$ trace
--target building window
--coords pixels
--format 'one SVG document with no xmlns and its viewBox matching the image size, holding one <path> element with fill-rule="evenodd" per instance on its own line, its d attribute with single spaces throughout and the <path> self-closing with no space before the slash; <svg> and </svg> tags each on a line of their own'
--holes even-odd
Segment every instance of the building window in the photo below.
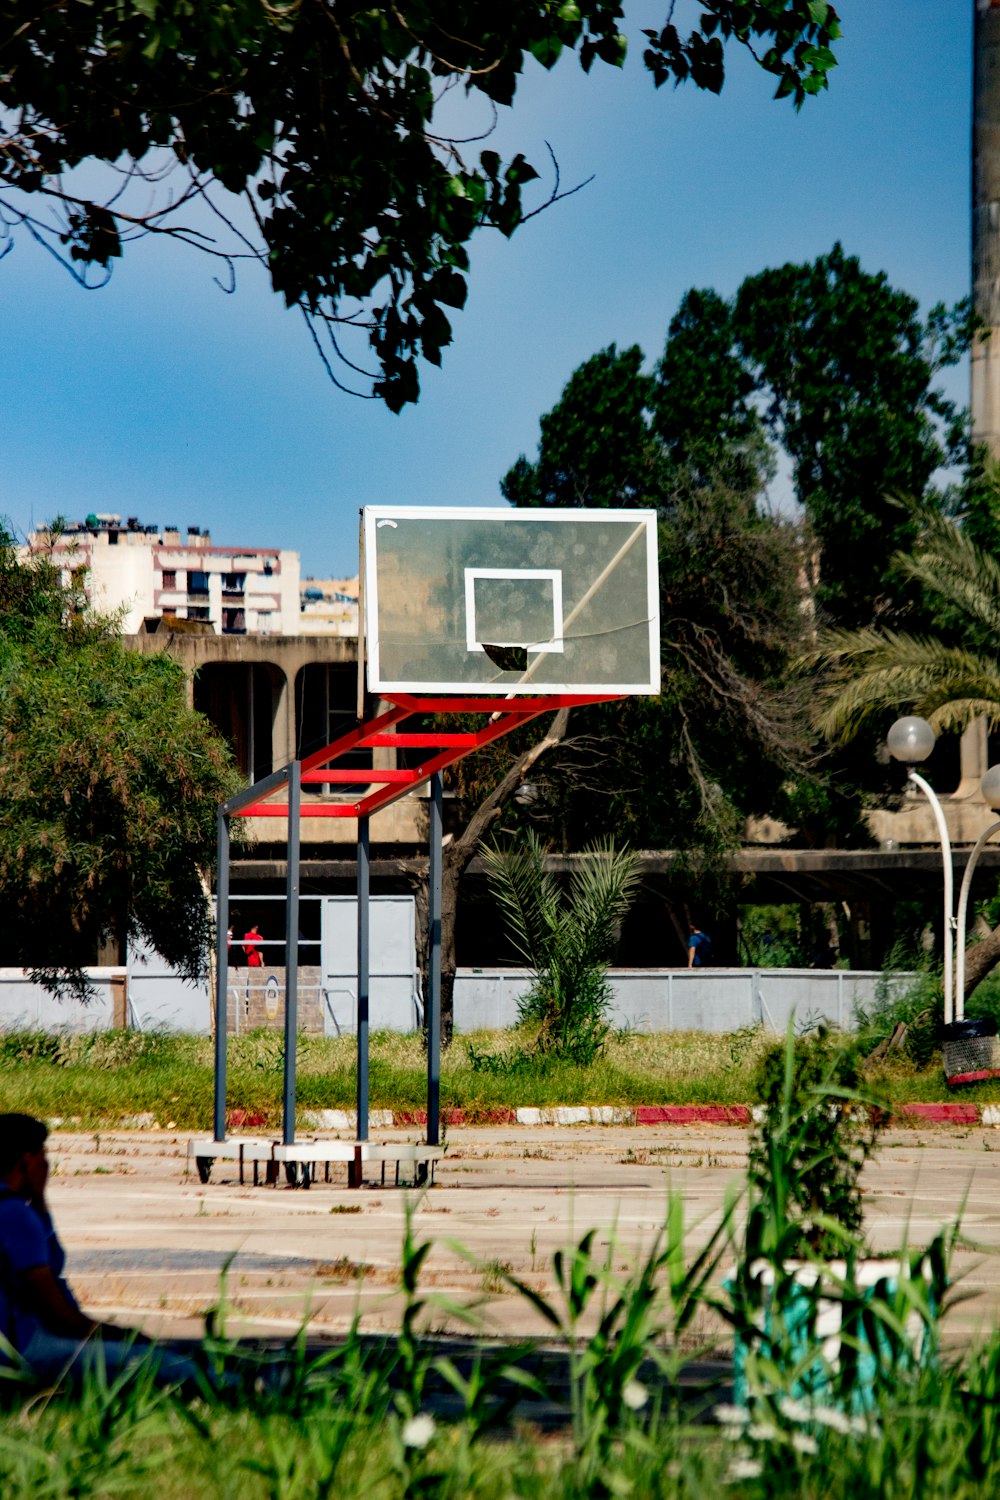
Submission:
<svg viewBox="0 0 1000 1500">
<path fill-rule="evenodd" d="M 187 613 L 188 620 L 199 620 L 208 621 L 210 618 L 210 611 L 208 606 L 188 606 Z"/>
<path fill-rule="evenodd" d="M 189 571 L 188 576 L 188 594 L 207 594 L 209 591 L 209 576 L 207 572 L 201 571 Z"/>
<path fill-rule="evenodd" d="M 246 629 L 245 613 L 243 609 L 233 609 L 225 608 L 223 612 L 223 633 L 246 634 Z"/>
<path fill-rule="evenodd" d="M 175 570 L 163 570 L 162 575 L 162 581 L 161 585 L 164 590 L 176 590 L 177 586 L 177 574 Z"/>
<path fill-rule="evenodd" d="M 223 592 L 227 594 L 237 594 L 241 595 L 244 593 L 246 573 L 233 573 L 229 575 L 223 575 Z"/>
</svg>

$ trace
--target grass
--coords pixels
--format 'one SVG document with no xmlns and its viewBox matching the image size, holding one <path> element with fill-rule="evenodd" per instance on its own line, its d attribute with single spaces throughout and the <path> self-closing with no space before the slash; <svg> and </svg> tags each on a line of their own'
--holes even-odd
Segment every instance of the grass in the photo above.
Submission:
<svg viewBox="0 0 1000 1500">
<path fill-rule="evenodd" d="M 621 1035 L 612 1039 L 603 1057 L 587 1068 L 546 1058 L 513 1073 L 476 1071 L 470 1060 L 469 1043 L 480 1051 L 501 1051 L 510 1044 L 508 1033 L 484 1033 L 458 1038 L 443 1058 L 441 1096 L 444 1108 L 462 1108 L 471 1120 L 499 1106 L 683 1104 L 743 1104 L 754 1101 L 756 1067 L 769 1038 L 760 1028 L 723 1035 L 690 1032 Z M 149 1115 L 161 1128 L 206 1129 L 212 1118 L 212 1041 L 207 1038 L 158 1033 L 109 1032 L 73 1037 L 11 1032 L 0 1035 L 4 1108 L 67 1121 L 85 1128 L 117 1127 L 134 1116 Z M 232 1039 L 229 1050 L 228 1105 L 262 1117 L 269 1128 L 281 1121 L 282 1039 L 277 1033 L 257 1032 Z M 420 1037 L 383 1032 L 372 1034 L 370 1072 L 372 1109 L 420 1109 L 426 1100 L 426 1058 Z M 355 1040 L 301 1036 L 298 1053 L 298 1100 L 300 1109 L 353 1108 L 355 1101 Z M 946 1098 L 940 1055 L 932 1052 L 919 1063 L 905 1057 L 871 1076 L 872 1089 L 891 1105 Z M 1000 1083 L 986 1083 L 962 1091 L 956 1098 L 1000 1102 Z"/>
<path fill-rule="evenodd" d="M 843 1164 L 853 1131 L 850 1108 L 829 1075 L 798 1100 L 787 1061 L 780 1107 L 756 1126 L 764 1147 L 738 1207 L 733 1198 L 696 1254 L 689 1241 L 683 1196 L 669 1189 L 663 1225 L 645 1250 L 624 1266 L 612 1232 L 591 1230 L 554 1254 L 546 1290 L 520 1280 L 498 1259 L 480 1263 L 483 1291 L 523 1297 L 545 1318 L 551 1343 L 491 1344 L 474 1359 L 447 1354 L 424 1334 L 447 1303 L 420 1283 L 432 1243 L 416 1241 L 413 1205 L 407 1205 L 399 1271 L 403 1310 L 395 1336 L 364 1340 L 356 1323 L 342 1344 L 313 1355 L 301 1338 L 277 1356 L 226 1342 L 224 1286 L 203 1351 L 205 1378 L 188 1376 L 188 1390 L 156 1390 L 148 1363 L 109 1381 L 92 1372 L 74 1389 L 35 1393 L 0 1380 L 0 1493 L 4 1500 L 147 1500 L 329 1500 L 344 1494 L 383 1500 L 640 1500 L 821 1500 L 976 1500 L 1000 1489 L 1000 1337 L 946 1358 L 937 1330 L 952 1294 L 950 1262 L 958 1230 L 945 1229 L 924 1249 L 900 1251 L 908 1269 L 874 1287 L 857 1282 L 852 1267 L 867 1252 L 863 1238 L 844 1228 L 845 1273 L 813 1259 L 813 1280 L 799 1278 L 786 1252 L 801 1240 L 804 1183 L 826 1162 Z M 677 1399 L 683 1356 L 705 1312 L 721 1318 L 743 1351 L 744 1405 L 718 1406 L 724 1391 L 711 1383 L 694 1401 Z M 557 1432 L 539 1433 L 513 1405 L 528 1394 L 562 1416 Z M 834 1356 L 818 1319 L 831 1296 L 841 1304 L 841 1341 Z M 347 1279 L 368 1269 L 343 1259 L 322 1273 Z M 832 1110 L 844 1126 L 820 1158 L 814 1148 L 828 1136 Z"/>
</svg>

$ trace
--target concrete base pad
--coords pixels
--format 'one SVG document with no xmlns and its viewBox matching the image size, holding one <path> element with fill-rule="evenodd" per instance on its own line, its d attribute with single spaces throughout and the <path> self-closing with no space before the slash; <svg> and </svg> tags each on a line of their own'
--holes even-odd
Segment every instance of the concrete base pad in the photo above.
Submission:
<svg viewBox="0 0 1000 1500">
<path fill-rule="evenodd" d="M 218 1160 L 235 1160 L 238 1164 L 240 1184 L 245 1182 L 245 1164 L 252 1163 L 254 1186 L 259 1183 L 259 1163 L 265 1163 L 264 1182 L 272 1186 L 277 1182 L 282 1166 L 289 1185 L 307 1188 L 317 1177 L 316 1167 L 323 1165 L 325 1181 L 330 1182 L 330 1164 L 347 1164 L 349 1187 L 359 1187 L 363 1181 L 365 1163 L 378 1163 L 381 1167 L 381 1185 L 385 1186 L 386 1164 L 395 1165 L 395 1185 L 411 1186 L 433 1181 L 435 1164 L 444 1154 L 446 1147 L 423 1143 L 355 1141 L 311 1139 L 288 1144 L 256 1137 L 232 1138 L 222 1141 L 204 1137 L 190 1140 L 187 1146 L 188 1159 L 195 1162 L 202 1183 L 209 1183 L 213 1163 Z M 410 1167 L 409 1175 L 401 1172 L 404 1167 Z M 410 1179 L 401 1183 L 401 1176 Z"/>
</svg>

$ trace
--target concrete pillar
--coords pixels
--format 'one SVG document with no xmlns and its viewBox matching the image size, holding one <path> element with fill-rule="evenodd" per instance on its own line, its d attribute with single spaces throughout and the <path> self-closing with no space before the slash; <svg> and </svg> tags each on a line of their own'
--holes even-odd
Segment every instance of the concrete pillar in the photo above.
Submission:
<svg viewBox="0 0 1000 1500">
<path fill-rule="evenodd" d="M 956 794 L 980 798 L 980 784 L 987 767 L 988 744 L 986 718 L 980 717 L 971 721 L 962 733 L 960 741 L 960 785 Z"/>
<path fill-rule="evenodd" d="M 275 770 L 288 765 L 295 757 L 296 726 L 295 721 L 295 680 L 293 675 L 279 669 L 280 673 L 273 709 L 272 730 L 272 763 Z"/>
<path fill-rule="evenodd" d="M 127 974 L 122 973 L 111 977 L 110 983 L 112 1002 L 112 1026 L 121 1029 L 127 1028 L 128 1018 Z"/>
<path fill-rule="evenodd" d="M 1000 0 L 975 0 L 972 156 L 972 275 L 974 308 L 984 325 L 984 335 L 974 341 L 971 361 L 972 442 L 986 445 L 992 457 L 1000 457 Z"/>
<path fill-rule="evenodd" d="M 279 668 L 277 672 L 277 684 L 274 690 L 274 706 L 271 721 L 271 762 L 276 770 L 285 765 L 290 765 L 295 758 L 295 678 Z"/>
</svg>

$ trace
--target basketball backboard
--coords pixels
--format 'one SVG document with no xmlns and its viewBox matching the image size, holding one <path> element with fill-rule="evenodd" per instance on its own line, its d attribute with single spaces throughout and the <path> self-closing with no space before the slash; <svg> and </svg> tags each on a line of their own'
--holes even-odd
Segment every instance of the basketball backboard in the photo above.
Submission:
<svg viewBox="0 0 1000 1500">
<path fill-rule="evenodd" d="M 529 694 L 548 693 L 656 694 L 660 683 L 656 512 L 652 511 L 580 510 L 371 506 L 362 511 L 363 632 L 369 692 Z"/>
</svg>

